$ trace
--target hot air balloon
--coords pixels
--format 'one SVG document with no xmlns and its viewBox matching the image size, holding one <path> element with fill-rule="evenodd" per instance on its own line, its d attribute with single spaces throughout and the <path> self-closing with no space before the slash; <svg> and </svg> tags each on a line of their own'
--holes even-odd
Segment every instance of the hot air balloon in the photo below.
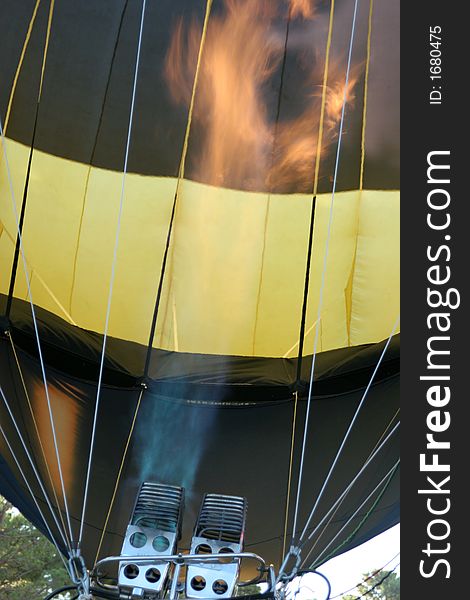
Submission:
<svg viewBox="0 0 470 600">
<path fill-rule="evenodd" d="M 0 7 L 0 108 L 2 147 L 0 162 L 0 491 L 56 544 L 82 598 L 232 597 L 235 583 L 263 577 L 278 587 L 288 580 L 365 541 L 398 522 L 399 226 L 397 2 L 349 0 L 202 0 L 150 1 L 5 0 Z"/>
</svg>

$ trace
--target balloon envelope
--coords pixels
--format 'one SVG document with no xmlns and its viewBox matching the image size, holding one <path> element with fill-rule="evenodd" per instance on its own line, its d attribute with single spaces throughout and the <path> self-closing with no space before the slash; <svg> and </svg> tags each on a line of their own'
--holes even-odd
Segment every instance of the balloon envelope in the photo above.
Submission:
<svg viewBox="0 0 470 600">
<path fill-rule="evenodd" d="M 79 532 L 104 336 L 106 341 L 82 548 L 88 567 L 102 556 L 118 553 L 139 485 L 146 480 L 186 486 L 183 549 L 187 547 L 204 492 L 244 495 L 249 501 L 246 546 L 277 566 L 292 528 L 312 359 L 316 355 L 297 528 L 301 531 L 399 313 L 398 266 L 399 220 L 397 111 L 398 65 L 388 42 L 397 38 L 397 4 L 380 0 L 359 5 L 349 71 L 348 52 L 354 3 L 337 2 L 330 22 L 330 5 L 297 4 L 242 1 L 214 1 L 201 54 L 196 87 L 194 83 L 206 2 L 147 3 L 137 70 L 136 63 L 142 3 L 138 1 L 79 3 L 7 2 L 1 6 L 0 99 L 5 151 L 0 161 L 0 309 L 8 335 L 0 340 L 0 377 L 4 394 L 54 507 L 59 504 L 65 521 L 65 505 L 29 299 L 34 305 L 73 536 Z M 321 561 L 369 539 L 398 521 L 398 440 L 393 435 L 334 512 L 310 557 Z M 394 336 L 309 528 L 311 532 L 395 424 L 398 405 L 398 339 Z M 0 491 L 45 531 L 45 526 L 4 440 L 1 440 Z M 5 405 L 0 403 L 1 423 L 54 535 L 58 532 Z M 313 232 L 305 314 L 304 305 L 310 222 L 313 213 Z M 18 252 L 17 215 L 23 209 L 22 252 Z M 305 325 L 299 358 L 300 326 Z"/>
</svg>

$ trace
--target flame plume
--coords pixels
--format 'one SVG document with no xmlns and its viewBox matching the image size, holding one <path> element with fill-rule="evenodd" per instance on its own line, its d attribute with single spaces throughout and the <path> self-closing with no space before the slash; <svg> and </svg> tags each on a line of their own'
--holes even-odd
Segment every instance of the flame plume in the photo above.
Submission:
<svg viewBox="0 0 470 600">
<path fill-rule="evenodd" d="M 275 27 L 279 3 L 260 0 L 225 0 L 225 14 L 212 16 L 208 29 L 200 71 L 193 118 L 197 131 L 197 151 L 193 149 L 191 176 L 197 180 L 214 185 L 252 190 L 285 191 L 311 191 L 317 150 L 323 74 L 323 66 L 312 60 L 310 70 L 305 76 L 306 87 L 295 92 L 303 96 L 303 109 L 300 115 L 276 124 L 266 102 L 269 93 L 278 88 L 278 68 L 282 61 L 284 46 Z M 201 34 L 200 25 L 194 20 L 187 28 L 180 19 L 175 28 L 165 65 L 165 75 L 174 102 L 188 106 Z M 330 68 L 326 98 L 322 152 L 335 140 L 344 98 L 344 70 L 332 64 Z M 312 19 L 315 14 L 314 3 L 309 0 L 290 0 L 290 18 L 296 16 Z M 358 73 L 356 67 L 351 74 L 346 95 L 347 102 L 353 102 Z"/>
<path fill-rule="evenodd" d="M 294 18 L 299 17 L 310 20 L 314 18 L 316 14 L 316 9 L 315 4 L 313 0 L 288 0 L 290 7 L 291 17 Z"/>
</svg>

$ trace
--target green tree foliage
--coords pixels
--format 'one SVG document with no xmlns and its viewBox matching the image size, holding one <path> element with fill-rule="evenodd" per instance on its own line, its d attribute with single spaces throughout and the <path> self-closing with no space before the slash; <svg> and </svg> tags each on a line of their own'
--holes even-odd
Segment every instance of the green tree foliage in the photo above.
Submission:
<svg viewBox="0 0 470 600">
<path fill-rule="evenodd" d="M 359 594 L 343 596 L 343 600 L 354 600 L 365 593 L 364 600 L 400 600 L 400 578 L 395 572 L 381 571 L 376 574 L 365 574 L 363 583 L 361 583 L 358 587 Z"/>
<path fill-rule="evenodd" d="M 0 495 L 0 599 L 5 600 L 39 600 L 44 597 L 52 590 L 70 583 L 69 577 L 65 571 L 64 566 L 54 546 L 33 526 L 4 499 Z"/>
<path fill-rule="evenodd" d="M 258 594 L 262 591 L 261 590 L 260 586 L 256 585 L 248 585 L 250 586 L 238 587 L 237 590 L 236 595 L 241 597 L 244 596 L 254 595 Z"/>
</svg>

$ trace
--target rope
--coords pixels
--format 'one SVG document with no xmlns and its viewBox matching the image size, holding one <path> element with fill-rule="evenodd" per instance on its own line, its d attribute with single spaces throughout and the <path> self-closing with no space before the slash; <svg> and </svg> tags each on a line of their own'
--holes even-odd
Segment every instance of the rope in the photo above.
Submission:
<svg viewBox="0 0 470 600">
<path fill-rule="evenodd" d="M 314 370 L 317 351 L 319 332 L 318 322 L 320 322 L 323 300 L 326 270 L 331 234 L 334 203 L 341 147 L 348 87 L 350 71 L 358 3 L 359 0 L 355 0 L 350 40 L 348 58 L 345 81 L 338 142 L 335 162 L 331 202 L 330 207 L 323 265 L 322 271 L 317 319 L 317 326 L 315 330 L 314 348 L 313 352 L 308 396 L 300 465 L 294 519 L 293 528 L 294 536 L 296 529 L 303 472 L 304 461 L 312 394 L 312 389 L 314 377 Z"/>
<path fill-rule="evenodd" d="M 393 422 L 400 412 L 400 408 L 398 408 L 389 422 L 381 437 L 378 441 L 376 445 L 373 450 L 374 450 L 381 441 Z"/>
<path fill-rule="evenodd" d="M 288 358 L 291 352 L 299 345 L 299 341 L 297 340 L 282 356 L 282 358 Z M 312 330 L 313 330 L 317 323 L 317 321 L 313 321 L 315 322 L 307 329 L 305 333 L 305 337 L 309 335 Z"/>
<path fill-rule="evenodd" d="M 319 129 L 316 154 L 313 188 L 312 209 L 308 246 L 307 264 L 304 291 L 304 298 L 302 310 L 301 327 L 299 341 L 285 353 L 283 357 L 286 358 L 295 347 L 299 345 L 297 376 L 297 385 L 300 381 L 301 363 L 303 352 L 303 347 L 305 336 L 319 323 L 318 318 L 309 329 L 305 333 L 305 324 L 309 282 L 311 245 L 313 241 L 313 229 L 314 215 L 318 185 L 319 172 L 324 124 L 324 118 L 326 103 L 326 97 L 329 69 L 329 58 L 331 45 L 334 20 L 334 14 L 335 0 L 331 0 L 328 32 L 326 46 L 325 61 L 322 88 L 322 93 L 319 124 Z"/>
<path fill-rule="evenodd" d="M 21 53 L 15 73 L 9 98 L 4 123 L 5 132 L 7 130 L 12 106 L 17 84 L 24 60 L 25 55 L 27 50 L 32 32 L 41 0 L 36 0 L 32 15 L 26 34 Z"/>
<path fill-rule="evenodd" d="M 113 492 L 109 506 L 98 546 L 95 557 L 94 564 L 97 562 L 100 551 L 114 503 L 121 476 L 131 439 L 134 429 L 142 398 L 145 388 L 141 390 L 138 398 L 136 407 L 131 425 L 120 464 Z"/>
<path fill-rule="evenodd" d="M 10 342 L 12 350 L 20 377 L 22 385 L 29 409 L 32 419 L 35 431 L 37 436 L 47 472 L 51 487 L 58 510 L 59 517 L 62 525 L 63 531 L 66 532 L 66 527 L 62 513 L 59 508 L 59 502 L 47 459 L 37 423 L 33 410 L 32 405 L 26 385 L 14 342 L 10 331 L 5 331 L 6 334 Z"/>
<path fill-rule="evenodd" d="M 6 142 L 2 122 L 0 116 L 0 132 L 8 180 L 12 202 L 12 206 L 15 218 L 18 234 L 19 244 L 27 288 L 27 295 L 30 303 L 33 323 L 37 345 L 45 393 L 52 433 L 54 447 L 58 468 L 64 504 L 69 531 L 70 539 L 74 538 L 73 537 L 67 500 L 56 433 L 46 374 L 38 328 L 31 288 L 31 279 L 28 273 L 27 264 L 23 246 L 23 241 L 19 223 L 19 219 L 16 204 L 11 172 L 7 153 Z"/>
<path fill-rule="evenodd" d="M 205 42 L 212 5 L 212 0 L 207 0 L 205 15 L 198 54 L 195 74 L 193 84 L 187 122 L 183 144 L 175 192 L 170 219 L 163 258 L 152 319 L 150 331 L 146 358 L 144 368 L 144 379 L 148 374 L 153 342 L 155 334 L 158 315 L 167 263 L 177 206 L 177 202 L 181 181 L 184 177 L 187 152 L 197 87 L 202 59 L 202 55 Z"/>
<path fill-rule="evenodd" d="M 282 563 L 277 580 L 279 582 L 285 575 L 284 571 L 290 556 L 297 556 L 297 562 L 300 563 L 300 555 L 307 542 L 311 539 L 336 508 L 343 500 L 352 488 L 362 474 L 384 446 L 386 445 L 388 441 L 398 429 L 400 422 L 398 422 L 380 444 L 369 456 L 361 468 L 330 508 L 311 532 L 307 539 L 302 542 L 300 542 L 298 547 L 292 547 Z M 297 564 L 294 568 L 294 575 L 297 571 Z"/>
<path fill-rule="evenodd" d="M 313 243 L 313 231 L 316 200 L 316 195 L 318 187 L 318 180 L 323 134 L 324 118 L 326 102 L 326 92 L 328 79 L 329 65 L 329 56 L 330 52 L 334 19 L 334 0 L 331 0 L 328 34 L 327 38 L 324 70 L 319 128 L 315 166 L 312 204 L 308 244 L 306 270 L 300 332 L 299 341 L 283 356 L 286 357 L 298 344 L 299 348 L 296 381 L 298 387 L 301 376 L 301 364 L 303 353 L 303 347 L 306 333 L 305 326 L 307 308 L 310 273 L 311 255 Z M 294 418 L 291 442 L 291 451 L 288 484 L 288 493 L 286 507 L 283 548 L 283 557 L 285 554 L 287 535 L 287 527 L 289 508 L 294 444 L 296 420 Z M 309 329 L 307 335 L 317 324 L 319 320 L 318 318 Z M 296 397 L 296 409 L 297 407 L 297 395 Z M 290 18 L 291 12 L 288 13 Z M 295 532 L 295 524 L 293 530 Z"/>
<path fill-rule="evenodd" d="M 308 244 L 303 302 L 302 310 L 301 322 L 298 347 L 299 346 L 297 365 L 296 387 L 298 388 L 301 376 L 301 366 L 305 333 L 305 326 L 308 297 L 311 257 L 313 241 L 313 231 L 315 210 L 316 200 L 315 195 L 312 199 Z M 295 442 L 295 436 L 298 396 L 298 392 L 296 389 L 295 396 L 295 403 L 292 427 L 288 482 L 287 489 L 283 545 L 281 561 L 285 554 L 290 500 L 292 474 L 293 458 Z"/>
<path fill-rule="evenodd" d="M 353 479 L 348 485 L 332 506 L 330 509 L 309 535 L 306 541 L 305 540 L 301 545 L 302 548 L 307 541 L 311 539 L 318 529 L 323 523 L 333 509 L 336 508 L 337 504 L 347 495 L 361 475 L 384 446 L 397 430 L 401 422 L 398 422 L 384 439 L 381 444 L 377 448 L 370 456 Z"/>
<path fill-rule="evenodd" d="M 312 200 L 309 232 L 307 252 L 306 270 L 305 275 L 303 301 L 301 317 L 301 323 L 299 337 L 297 365 L 296 384 L 297 389 L 300 385 L 301 377 L 301 370 L 305 335 L 306 317 L 307 311 L 311 260 L 313 241 L 314 222 L 315 218 L 316 196 L 313 196 Z"/>
<path fill-rule="evenodd" d="M 311 568 L 316 568 L 320 563 L 320 560 L 327 550 L 337 538 L 346 528 L 385 481 L 385 484 L 367 512 L 348 537 L 337 546 L 321 561 L 323 563 L 327 561 L 331 558 L 343 547 L 351 541 L 364 525 L 376 508 L 389 487 L 398 467 L 400 460 L 398 460 L 361 504 L 354 512 L 340 529 L 311 564 Z M 312 547 L 302 563 L 305 564 L 313 549 Z"/>
<path fill-rule="evenodd" d="M 20 431 L 5 395 L 2 387 L 0 385 L 0 394 L 6 407 L 22 446 L 43 494 L 47 505 L 50 511 L 56 526 L 66 547 L 70 549 L 68 542 L 62 531 L 43 484 L 23 437 Z M 26 479 L 23 471 L 17 460 L 4 431 L 0 426 L 3 436 L 18 467 L 21 474 L 25 480 L 28 488 L 30 491 L 30 486 Z M 39 509 L 41 516 L 45 522 L 48 532 L 50 532 L 49 528 L 40 509 Z M 54 536 L 50 533 L 52 540 L 55 540 Z M 33 493 L 31 493 L 36 503 L 36 501 Z"/>
<path fill-rule="evenodd" d="M 48 48 L 54 7 L 54 0 L 51 0 L 44 47 L 40 78 L 32 136 L 26 174 L 20 218 L 20 230 L 22 233 L 25 214 L 26 203 L 29 184 L 33 152 L 37 126 L 40 101 L 41 97 Z M 14 344 L 10 332 L 5 332 L 10 341 L 14 356 L 18 369 L 25 394 L 31 414 L 52 488 L 57 506 L 59 506 L 57 495 L 53 484 L 49 467 L 32 409 L 30 399 L 26 387 Z M 6 130 L 11 109 L 12 102 L 20 72 L 39 6 L 41 0 L 37 0 L 29 26 L 17 69 L 15 74 L 4 124 L 5 131 Z M 19 237 L 17 236 L 11 273 L 10 283 L 5 314 L 8 317 L 10 313 L 19 257 Z M 60 509 L 59 514 L 64 530 L 66 529 Z"/>
<path fill-rule="evenodd" d="M 9 442 L 5 432 L 0 423 L 0 430 L 9 450 L 18 469 L 24 481 L 43 522 L 49 535 L 51 540 L 55 547 L 58 553 L 58 555 L 61 559 L 68 573 L 67 565 L 61 551 L 55 538 L 47 522 L 36 498 L 29 483 L 13 450 Z"/>
<path fill-rule="evenodd" d="M 96 151 L 107 99 L 113 68 L 125 15 L 129 0 L 125 0 L 123 4 L 119 25 L 118 24 L 116 39 L 111 58 L 109 71 L 105 88 L 96 132 L 90 157 L 84 188 L 79 224 L 78 228 L 77 239 L 72 271 L 71 284 L 68 304 L 69 312 L 72 313 L 72 305 L 76 279 L 79 249 L 81 237 L 86 203 L 91 173 Z"/>
<path fill-rule="evenodd" d="M 365 162 L 365 138 L 366 124 L 367 110 L 368 84 L 370 67 L 371 45 L 372 24 L 373 4 L 373 0 L 370 0 L 369 11 L 368 24 L 367 45 L 366 64 L 364 86 L 364 98 L 363 113 L 361 139 L 361 151 L 360 174 L 359 189 L 361 193 L 363 189 L 364 170 Z"/>
<path fill-rule="evenodd" d="M 257 292 L 252 344 L 252 352 L 255 356 L 256 339 L 257 335 L 259 313 L 261 298 L 261 293 L 264 277 L 264 267 L 266 248 L 267 231 L 271 201 L 272 185 L 270 178 L 268 178 L 268 191 L 265 210 L 263 228 L 263 240 L 260 263 L 260 274 Z M 280 78 L 279 92 L 277 100 L 277 105 L 274 125 L 273 140 L 271 148 L 270 167 L 272 169 L 274 162 L 276 141 L 277 141 L 282 100 L 282 92 L 284 85 L 284 80 L 287 57 L 288 42 L 292 13 L 292 5 L 289 5 L 285 36 Z"/>
<path fill-rule="evenodd" d="M 324 118 L 326 103 L 326 97 L 329 69 L 329 60 L 332 38 L 333 25 L 334 21 L 335 0 L 331 0 L 328 34 L 327 39 L 324 71 L 322 89 L 321 110 L 320 114 L 319 131 L 316 156 L 314 179 L 313 195 L 317 195 L 322 142 L 323 140 Z"/>
<path fill-rule="evenodd" d="M 325 533 L 330 525 L 333 519 L 337 512 L 340 508 L 344 500 L 344 498 L 338 505 L 329 518 L 325 524 L 321 532 L 316 538 L 315 542 L 312 546 L 311 551 L 315 548 L 319 541 Z M 385 428 L 381 436 L 375 445 L 368 457 L 368 459 L 381 442 L 384 437 L 398 414 L 400 413 L 399 408 L 393 416 Z"/>
<path fill-rule="evenodd" d="M 313 225 L 314 215 L 318 185 L 324 124 L 324 118 L 326 103 L 326 98 L 329 70 L 329 60 L 332 38 L 334 19 L 335 0 L 331 0 L 328 32 L 326 46 L 324 71 L 323 78 L 319 125 L 319 129 L 316 154 L 313 188 L 313 200 L 308 253 L 311 253 L 311 237 L 313 234 Z M 310 262 L 308 259 L 306 277 L 306 286 L 304 289 L 304 297 L 303 312 L 301 320 L 301 331 L 299 341 L 285 353 L 283 357 L 286 358 L 295 347 L 299 345 L 299 358 L 297 373 L 297 384 L 300 380 L 301 365 L 299 363 L 302 359 L 303 353 L 303 344 L 306 335 L 320 322 L 318 318 L 309 329 L 305 333 L 305 326 L 306 310 L 308 291 L 310 266 Z M 302 349 L 300 349 L 300 345 L 302 345 Z"/>
<path fill-rule="evenodd" d="M 284 556 L 286 548 L 288 522 L 290 499 L 292 474 L 295 439 L 295 432 L 297 416 L 298 393 L 297 390 L 294 394 L 295 399 L 294 404 L 294 410 L 292 422 L 291 442 L 289 464 L 287 491 L 285 514 L 284 527 L 283 544 L 281 561 Z"/>
<path fill-rule="evenodd" d="M 87 468 L 83 503 L 78 542 L 78 548 L 82 542 L 84 522 L 86 511 L 92 459 L 93 455 L 97 420 L 102 382 L 106 345 L 114 283 L 120 232 L 125 190 L 125 186 L 134 113 L 135 100 L 140 58 L 146 4 L 146 0 L 142 0 L 142 7 L 135 68 L 129 120 L 126 145 L 120 200 L 113 255 L 106 313 L 99 373 L 95 406 L 90 446 L 90 450 Z"/>
<path fill-rule="evenodd" d="M 365 139 L 367 115 L 368 82 L 369 78 L 371 49 L 372 22 L 373 4 L 373 0 L 370 0 L 368 25 L 366 62 L 364 84 L 364 99 L 362 120 L 361 139 L 360 172 L 358 198 L 356 215 L 355 238 L 351 273 L 350 276 L 350 285 L 348 285 L 347 311 L 348 315 L 347 323 L 348 339 L 348 345 L 351 345 L 352 293 L 352 284 L 355 273 L 359 231 L 360 215 L 360 210 L 362 202 L 365 159 Z"/>
<path fill-rule="evenodd" d="M 371 377 L 364 392 L 342 441 L 329 470 L 309 516 L 300 536 L 300 540 L 302 540 L 309 525 L 314 515 L 325 490 L 330 480 L 337 463 L 359 414 L 380 366 L 394 334 L 399 322 L 399 315 L 396 320 L 393 328 L 378 360 Z"/>
<path fill-rule="evenodd" d="M 50 0 L 50 5 L 41 69 L 39 86 L 36 104 L 35 115 L 32 135 L 29 154 L 25 181 L 21 208 L 20 212 L 19 229 L 16 240 L 11 272 L 7 302 L 5 314 L 8 318 L 10 314 L 18 266 L 20 246 L 20 241 L 19 236 L 22 234 L 26 209 L 32 163 L 37 127 L 40 104 L 47 54 L 49 43 L 52 20 L 54 8 L 54 0 Z"/>
</svg>

